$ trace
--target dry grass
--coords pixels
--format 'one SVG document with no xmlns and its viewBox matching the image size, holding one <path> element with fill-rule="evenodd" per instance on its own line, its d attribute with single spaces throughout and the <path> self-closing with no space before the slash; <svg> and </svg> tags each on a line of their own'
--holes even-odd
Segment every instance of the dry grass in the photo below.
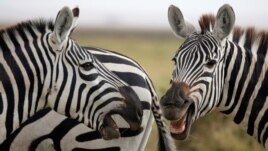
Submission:
<svg viewBox="0 0 268 151">
<path fill-rule="evenodd" d="M 165 33 L 163 32 L 159 33 L 155 31 L 152 33 L 146 32 L 146 33 L 134 31 L 135 32 L 118 31 L 114 32 L 112 31 L 100 32 L 95 30 L 90 32 L 82 32 L 83 34 L 73 36 L 80 44 L 100 47 L 116 51 L 131 57 L 140 63 L 147 71 L 153 81 L 159 95 L 161 97 L 169 85 L 169 81 L 173 64 L 171 59 L 181 42 L 175 38 L 171 33 Z M 233 124 L 232 120 L 225 117 L 217 113 L 214 113 L 199 120 L 193 125 L 191 135 L 189 140 L 177 143 L 179 151 L 253 151 L 260 151 L 265 150 L 252 138 L 251 138 L 237 126 Z M 157 143 L 157 133 L 154 127 L 147 146 L 146 151 L 155 151 Z"/>
</svg>

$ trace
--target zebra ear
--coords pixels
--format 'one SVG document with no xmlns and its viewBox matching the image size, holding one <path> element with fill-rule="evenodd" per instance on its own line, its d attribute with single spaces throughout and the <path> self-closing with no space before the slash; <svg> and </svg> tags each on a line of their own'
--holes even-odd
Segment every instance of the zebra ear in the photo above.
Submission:
<svg viewBox="0 0 268 151">
<path fill-rule="evenodd" d="M 170 5 L 168 9 L 168 17 L 169 23 L 174 33 L 177 37 L 185 38 L 191 34 L 196 31 L 196 30 L 193 25 L 185 21 L 183 16 L 180 10 L 180 9 L 173 5 Z"/>
<path fill-rule="evenodd" d="M 72 9 L 73 16 L 74 16 L 71 30 L 70 34 L 73 32 L 77 25 L 77 21 L 79 16 L 79 12 L 80 12 L 78 7 L 74 7 L 76 8 Z"/>
<path fill-rule="evenodd" d="M 221 40 L 229 35 L 229 34 L 233 28 L 235 21 L 235 14 L 232 8 L 229 4 L 226 4 L 222 6 L 218 11 L 216 18 L 215 27 L 214 25 L 213 33 L 215 36 Z"/>
<path fill-rule="evenodd" d="M 72 28 L 74 17 L 72 12 L 70 8 L 66 7 L 63 7 L 59 12 L 56 18 L 53 34 L 52 40 L 53 44 L 54 42 L 60 49 L 63 43 L 69 36 L 70 32 Z"/>
</svg>

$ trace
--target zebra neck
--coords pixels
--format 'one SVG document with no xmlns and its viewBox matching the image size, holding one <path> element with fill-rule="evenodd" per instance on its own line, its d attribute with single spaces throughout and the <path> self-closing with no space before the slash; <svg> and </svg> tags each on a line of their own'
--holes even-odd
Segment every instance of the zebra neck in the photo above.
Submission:
<svg viewBox="0 0 268 151">
<path fill-rule="evenodd" d="M 48 39 L 48 35 L 44 35 L 37 29 L 27 24 L 27 25 L 21 26 L 3 31 L 0 35 L 0 72 L 2 76 L 0 76 L 0 99 L 2 103 L 1 106 L 0 121 L 3 125 L 1 127 L 1 133 L 0 142 L 17 128 L 22 123 L 39 110 L 45 107 L 45 101 L 39 101 L 46 97 L 42 94 L 47 93 L 47 88 L 44 87 L 45 81 L 49 81 L 49 76 L 53 63 L 52 63 L 54 55 L 51 50 L 49 51 L 47 39 Z"/>
<path fill-rule="evenodd" d="M 255 129 L 253 125 L 264 126 L 266 120 L 262 118 L 268 116 L 268 112 L 266 111 L 268 107 L 268 101 L 266 101 L 268 85 L 268 76 L 267 67 L 268 58 L 265 51 L 265 55 L 263 54 L 264 50 L 259 50 L 262 46 L 252 46 L 251 49 L 248 49 L 232 42 L 227 42 L 225 66 L 224 85 L 220 100 L 219 107 L 222 113 L 230 115 L 233 119 L 235 123 L 240 125 L 247 130 L 247 133 L 252 136 L 258 137 L 260 143 L 261 130 L 256 127 Z M 265 114 L 267 116 L 262 116 Z M 257 50 L 254 49 L 257 48 Z"/>
</svg>

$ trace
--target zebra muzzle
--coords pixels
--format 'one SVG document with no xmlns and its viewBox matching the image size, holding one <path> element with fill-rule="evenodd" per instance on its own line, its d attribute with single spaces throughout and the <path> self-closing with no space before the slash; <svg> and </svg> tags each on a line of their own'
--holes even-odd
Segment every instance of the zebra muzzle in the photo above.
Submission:
<svg viewBox="0 0 268 151">
<path fill-rule="evenodd" d="M 103 123 L 99 131 L 101 135 L 104 140 L 110 140 L 119 138 L 121 135 L 119 129 L 119 128 L 116 123 L 112 117 L 112 115 L 116 115 L 117 114 L 121 116 L 129 125 L 131 130 L 136 132 L 139 133 L 143 131 L 143 127 L 141 126 L 142 120 L 141 118 L 137 118 L 137 117 L 141 117 L 141 115 L 134 115 L 137 114 L 141 114 L 136 111 L 135 112 L 134 114 L 132 109 L 124 108 L 120 110 L 113 111 L 106 115 L 103 121 Z M 133 115 L 135 116 L 132 116 Z"/>
<path fill-rule="evenodd" d="M 103 122 L 99 131 L 103 139 L 108 140 L 115 139 L 120 137 L 120 133 L 118 125 L 116 124 L 117 120 L 118 119 L 114 119 L 110 116 L 115 115 L 120 115 L 129 125 L 130 130 L 135 131 L 139 133 L 143 131 L 143 129 L 141 125 L 142 123 L 143 112 L 141 102 L 139 98 L 132 88 L 125 86 L 119 88 L 120 93 L 123 97 L 122 101 L 124 105 L 121 105 L 120 107 L 110 110 L 108 114 L 105 115 Z"/>
<path fill-rule="evenodd" d="M 168 89 L 165 95 L 161 98 L 160 103 L 163 113 L 164 117 L 168 120 L 170 121 L 170 130 L 171 134 L 175 139 L 182 140 L 187 138 L 190 130 L 193 117 L 195 110 L 195 106 L 194 102 L 189 96 L 189 91 L 190 87 L 185 83 L 181 82 L 173 82 L 170 89 Z"/>
<path fill-rule="evenodd" d="M 120 87 L 119 91 L 124 98 L 125 106 L 121 108 L 118 112 L 119 116 L 120 115 L 129 123 L 131 131 L 132 130 L 140 130 L 142 129 L 141 125 L 142 123 L 143 111 L 141 102 L 139 98 L 132 88 L 125 86 L 124 87 Z"/>
</svg>

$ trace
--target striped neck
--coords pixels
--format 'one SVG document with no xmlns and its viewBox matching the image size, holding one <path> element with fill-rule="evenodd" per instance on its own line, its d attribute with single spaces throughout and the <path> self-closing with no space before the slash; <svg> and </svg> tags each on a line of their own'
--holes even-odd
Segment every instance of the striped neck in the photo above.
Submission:
<svg viewBox="0 0 268 151">
<path fill-rule="evenodd" d="M 266 110 L 268 107 L 268 101 L 266 101 L 267 94 L 266 92 L 268 88 L 267 86 L 268 80 L 267 66 L 264 62 L 268 62 L 266 52 L 261 42 L 257 41 L 251 41 L 253 45 L 248 45 L 247 38 L 245 37 L 239 40 L 238 44 L 234 42 L 227 41 L 225 50 L 226 54 L 225 59 L 226 57 L 225 64 L 224 87 L 222 92 L 220 101 L 218 106 L 222 113 L 230 115 L 233 119 L 236 124 L 240 125 L 247 130 L 247 133 L 252 136 L 258 137 L 258 142 L 263 142 L 261 136 L 262 128 L 265 127 L 265 119 L 263 119 L 264 115 L 268 114 Z M 257 125 L 257 127 L 253 126 Z"/>
<path fill-rule="evenodd" d="M 42 36 L 42 33 L 46 33 L 46 31 L 51 31 L 53 25 L 49 22 L 39 20 L 34 22 L 25 22 L 9 28 L 0 31 L 0 70 L 1 74 L 0 79 L 0 95 L 2 101 L 4 102 L 1 107 L 2 108 L 0 114 L 2 117 L 0 123 L 4 123 L 1 132 L 0 143 L 22 123 L 25 121 L 37 111 L 46 106 L 40 102 L 46 102 L 36 100 L 44 100 L 43 93 L 47 91 L 44 87 L 44 83 L 49 79 L 47 76 L 51 70 L 51 64 L 54 54 L 45 46 L 48 46 L 47 40 L 48 34 Z"/>
</svg>

